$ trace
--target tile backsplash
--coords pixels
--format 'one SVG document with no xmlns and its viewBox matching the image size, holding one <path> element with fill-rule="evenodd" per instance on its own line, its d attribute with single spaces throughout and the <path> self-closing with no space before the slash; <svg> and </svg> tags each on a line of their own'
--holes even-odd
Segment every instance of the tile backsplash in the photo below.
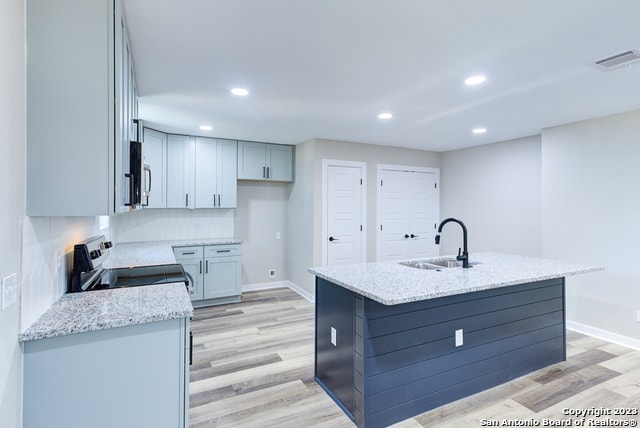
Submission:
<svg viewBox="0 0 640 428">
<path fill-rule="evenodd" d="M 126 242 L 204 238 L 213 238 L 230 237 L 234 235 L 234 209 L 144 209 L 131 212 L 111 218 L 112 225 L 112 239 L 117 243 Z"/>
<path fill-rule="evenodd" d="M 110 231 L 108 223 L 101 217 L 26 217 L 23 222 L 22 235 L 22 297 L 21 329 L 24 330 L 40 317 L 66 290 L 72 261 L 73 245 L 87 238 L 97 234 L 103 234 L 110 239 Z"/>
</svg>

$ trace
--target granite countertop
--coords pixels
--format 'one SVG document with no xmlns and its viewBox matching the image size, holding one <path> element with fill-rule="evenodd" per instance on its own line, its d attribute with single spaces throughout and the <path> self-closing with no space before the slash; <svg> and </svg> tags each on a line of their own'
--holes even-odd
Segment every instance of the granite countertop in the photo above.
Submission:
<svg viewBox="0 0 640 428">
<path fill-rule="evenodd" d="M 188 317 L 193 316 L 193 308 L 188 294 L 183 283 L 164 284 L 106 290 L 101 290 L 79 293 L 65 294 L 46 312 L 33 324 L 19 335 L 19 341 L 23 342 L 71 334 L 80 333 L 166 320 Z"/>
<path fill-rule="evenodd" d="M 65 335 L 192 316 L 193 310 L 189 295 L 183 283 L 172 283 L 135 287 L 111 289 L 69 294 L 65 294 L 34 323 L 19 335 L 19 341 L 23 342 Z M 117 244 L 109 250 L 109 256 L 102 265 L 107 269 L 137 266 L 145 266 L 176 263 L 172 247 L 207 245 L 218 245 L 241 244 L 241 240 L 230 238 L 195 239 L 125 243 Z"/>
<path fill-rule="evenodd" d="M 173 247 L 195 246 L 202 245 L 222 245 L 241 244 L 243 241 L 232 238 L 214 238 L 208 239 L 197 238 L 193 239 L 160 241 L 139 242 L 125 243 L 119 243 L 109 250 L 110 254 L 102 266 L 108 269 L 135 266 L 144 266 L 176 263 L 173 251 Z"/>
<path fill-rule="evenodd" d="M 392 305 L 453 295 L 567 276 L 599 271 L 602 267 L 580 265 L 545 259 L 489 252 L 471 253 L 470 261 L 477 264 L 467 270 L 460 267 L 435 270 L 425 270 L 401 265 L 398 261 L 358 264 L 335 267 L 309 268 L 310 273 L 383 304 Z M 453 257 L 435 257 L 428 260 L 440 260 Z"/>
</svg>

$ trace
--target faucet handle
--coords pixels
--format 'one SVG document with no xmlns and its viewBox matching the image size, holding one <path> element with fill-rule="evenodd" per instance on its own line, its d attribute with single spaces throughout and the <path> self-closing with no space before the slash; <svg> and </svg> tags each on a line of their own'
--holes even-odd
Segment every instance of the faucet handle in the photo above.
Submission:
<svg viewBox="0 0 640 428">
<path fill-rule="evenodd" d="M 458 252 L 457 258 L 460 259 L 461 255 L 461 247 L 460 249 L 459 247 Z"/>
</svg>

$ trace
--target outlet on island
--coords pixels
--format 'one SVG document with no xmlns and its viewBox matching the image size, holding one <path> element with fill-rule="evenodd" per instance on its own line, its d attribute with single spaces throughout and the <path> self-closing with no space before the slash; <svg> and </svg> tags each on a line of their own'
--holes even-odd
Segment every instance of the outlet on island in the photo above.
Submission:
<svg viewBox="0 0 640 428">
<path fill-rule="evenodd" d="M 270 269 L 268 274 L 269 276 L 269 278 L 276 278 L 277 274 L 277 271 L 274 269 Z"/>
</svg>

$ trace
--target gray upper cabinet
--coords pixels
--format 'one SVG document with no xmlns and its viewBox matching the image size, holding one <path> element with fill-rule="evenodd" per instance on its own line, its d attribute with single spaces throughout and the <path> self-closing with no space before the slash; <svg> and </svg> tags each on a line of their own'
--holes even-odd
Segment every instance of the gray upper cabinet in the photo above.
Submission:
<svg viewBox="0 0 640 428">
<path fill-rule="evenodd" d="M 236 167 L 237 141 L 196 137 L 195 142 L 195 208 L 235 208 L 237 204 L 237 188 Z"/>
<path fill-rule="evenodd" d="M 194 181 L 195 177 L 193 172 L 195 168 L 194 160 L 195 144 L 194 138 L 186 135 L 177 135 L 169 134 L 167 142 L 167 208 L 194 208 Z"/>
<path fill-rule="evenodd" d="M 252 142 L 242 141 L 238 141 L 238 165 L 237 176 L 239 180 L 261 180 L 292 182 L 294 178 L 293 157 L 293 146 Z"/>
<path fill-rule="evenodd" d="M 128 168 L 129 138 L 138 132 L 131 119 L 137 114 L 136 90 L 132 59 L 129 51 L 121 0 L 29 0 L 26 4 L 27 84 L 27 216 L 84 216 L 107 215 L 127 211 L 124 174 Z M 83 27 L 79 37 L 78 25 Z"/>
<path fill-rule="evenodd" d="M 166 191 L 167 142 L 167 134 L 153 130 L 148 128 L 144 128 L 143 141 L 143 147 L 144 163 L 150 166 L 151 171 L 150 178 L 150 193 L 146 201 L 143 201 L 143 208 L 167 208 Z"/>
</svg>

